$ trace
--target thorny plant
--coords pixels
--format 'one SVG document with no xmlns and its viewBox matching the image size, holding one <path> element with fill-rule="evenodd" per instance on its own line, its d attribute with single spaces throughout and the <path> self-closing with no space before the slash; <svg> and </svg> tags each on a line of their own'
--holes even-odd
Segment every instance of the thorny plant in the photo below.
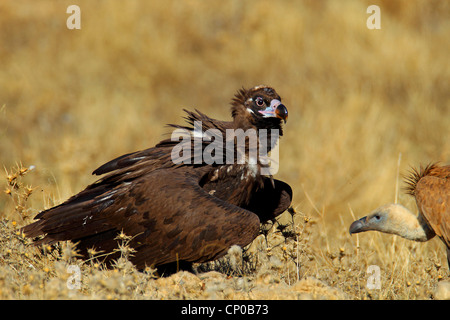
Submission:
<svg viewBox="0 0 450 320">
<path fill-rule="evenodd" d="M 3 233 L 1 238 L 0 245 L 8 241 L 15 244 L 19 243 L 24 249 L 32 244 L 32 239 L 28 238 L 17 228 L 31 221 L 35 212 L 29 205 L 28 201 L 33 192 L 36 188 L 26 184 L 23 180 L 24 176 L 31 172 L 36 167 L 32 166 L 26 167 L 18 163 L 9 170 L 4 167 L 6 184 L 4 192 L 13 202 L 14 206 L 14 214 L 11 219 L 3 215 L 1 221 Z M 117 259 L 113 260 L 110 267 L 119 271 L 125 272 L 132 268 L 132 263 L 128 260 L 137 252 L 129 245 L 133 237 L 126 235 L 122 230 L 115 239 L 118 244 L 116 249 L 111 252 L 106 253 L 102 251 L 98 251 L 94 248 L 88 249 L 87 253 L 89 257 L 80 264 L 87 265 L 96 269 L 108 269 L 101 259 L 109 255 L 118 255 Z M 53 261 L 62 261 L 68 264 L 74 263 L 80 255 L 77 249 L 77 244 L 70 241 L 66 241 L 51 245 L 45 244 L 37 248 L 37 255 Z M 155 269 L 148 267 L 143 271 L 149 275 L 153 275 Z M 14 248 L 5 250 L 7 255 L 14 253 Z M 29 253 L 24 253 L 24 259 L 28 259 Z M 34 262 L 28 265 L 33 266 Z"/>
<path fill-rule="evenodd" d="M 343 245 L 333 244 L 329 251 L 326 235 L 316 231 L 314 226 L 322 227 L 321 221 L 309 217 L 304 213 L 290 208 L 286 212 L 261 227 L 261 234 L 253 243 L 244 248 L 233 248 L 226 256 L 219 260 L 194 266 L 198 272 L 217 271 L 226 275 L 226 279 L 235 278 L 244 278 L 248 283 L 247 290 L 256 290 L 258 281 L 265 279 L 290 285 L 308 277 L 314 277 L 349 294 L 350 297 L 361 299 L 396 299 L 420 297 L 425 298 L 433 297 L 432 292 L 437 282 L 448 279 L 448 272 L 439 258 L 439 254 L 435 251 L 425 255 L 427 251 L 419 245 L 407 243 L 403 246 L 398 245 L 401 240 L 392 239 L 392 245 L 385 249 L 373 241 L 368 245 L 357 248 L 355 252 L 349 250 L 351 243 L 345 242 L 349 235 L 343 233 L 340 237 Z M 96 294 L 106 297 L 126 297 L 132 289 L 135 295 L 149 294 L 147 287 L 157 286 L 159 282 L 151 282 L 156 276 L 155 269 L 149 267 L 138 273 L 129 260 L 136 252 L 130 247 L 131 237 L 120 231 L 116 238 L 118 245 L 113 253 L 100 252 L 93 248 L 88 251 L 89 258 L 83 261 L 78 259 L 76 244 L 68 241 L 39 247 L 32 245 L 32 240 L 20 232 L 19 226 L 29 222 L 33 215 L 29 200 L 34 188 L 23 182 L 24 176 L 34 168 L 19 164 L 10 170 L 6 170 L 6 186 L 4 194 L 13 201 L 14 206 L 2 213 L 0 221 L 0 282 L 0 298 L 2 289 L 6 296 L 18 298 L 25 297 L 40 297 L 66 294 L 67 267 L 74 264 L 80 266 L 82 274 L 82 294 Z M 366 290 L 367 266 L 376 263 L 382 268 L 382 291 Z M 115 254 L 117 258 L 108 266 L 101 260 L 108 254 Z M 377 254 L 386 260 L 372 260 Z M 104 283 L 113 283 L 105 287 Z M 405 259 L 412 260 L 405 264 Z M 238 291 L 243 289 L 232 287 Z"/>
<path fill-rule="evenodd" d="M 230 248 L 228 254 L 219 260 L 198 265 L 196 269 L 201 272 L 216 271 L 232 276 L 236 276 L 241 277 L 254 275 L 268 268 L 274 268 L 285 273 L 285 279 L 287 283 L 300 279 L 300 269 L 305 259 L 311 259 L 312 253 L 307 243 L 311 232 L 311 218 L 296 210 L 292 206 L 284 214 L 271 221 L 261 224 L 260 231 L 260 236 L 253 242 L 245 248 L 238 250 L 234 247 Z"/>
<path fill-rule="evenodd" d="M 23 222 L 28 221 L 31 216 L 33 210 L 31 208 L 27 208 L 27 202 L 30 197 L 35 189 L 29 185 L 25 185 L 22 180 L 24 176 L 34 169 L 34 166 L 24 167 L 21 163 L 17 163 L 15 167 L 11 168 L 9 172 L 6 168 L 4 168 L 6 175 L 6 186 L 3 192 L 10 197 L 14 203 L 14 210 L 18 218 Z"/>
</svg>

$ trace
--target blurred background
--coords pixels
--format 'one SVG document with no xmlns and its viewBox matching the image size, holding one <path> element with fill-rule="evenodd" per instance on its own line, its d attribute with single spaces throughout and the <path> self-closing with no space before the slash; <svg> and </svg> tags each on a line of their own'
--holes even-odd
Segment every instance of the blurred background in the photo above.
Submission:
<svg viewBox="0 0 450 320">
<path fill-rule="evenodd" d="M 332 239 L 348 238 L 348 227 L 354 217 L 360 217 L 382 204 L 394 201 L 398 191 L 398 201 L 416 212 L 414 200 L 402 192 L 401 174 L 407 174 L 410 167 L 437 161 L 450 163 L 450 2 L 441 0 L 303 1 L 203 1 L 199 0 L 129 1 L 0 1 L 0 164 L 8 171 L 18 163 L 36 168 L 24 181 L 36 189 L 29 200 L 34 214 L 45 208 L 63 201 L 95 180 L 91 172 L 106 161 L 122 154 L 150 147 L 171 133 L 166 123 L 181 123 L 183 114 L 182 108 L 197 109 L 217 119 L 230 119 L 229 102 L 239 88 L 265 84 L 274 86 L 290 113 L 280 147 L 280 168 L 276 177 L 289 183 L 294 191 L 293 205 L 299 212 L 322 220 L 320 230 L 330 247 L 341 245 Z M 68 30 L 66 7 L 75 3 L 81 8 L 81 30 Z M 381 7 L 381 30 L 369 30 L 365 24 L 368 18 L 367 7 L 373 3 Z M 8 212 L 14 204 L 4 192 L 0 195 L 0 212 Z"/>
</svg>

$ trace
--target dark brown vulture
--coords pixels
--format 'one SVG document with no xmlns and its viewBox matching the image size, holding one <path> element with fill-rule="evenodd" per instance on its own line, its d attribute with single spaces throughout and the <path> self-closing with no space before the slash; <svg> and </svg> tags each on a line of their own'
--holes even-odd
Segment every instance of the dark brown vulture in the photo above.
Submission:
<svg viewBox="0 0 450 320">
<path fill-rule="evenodd" d="M 123 155 L 101 166 L 92 173 L 96 175 L 106 175 L 60 205 L 41 212 L 34 218 L 38 220 L 22 229 L 26 235 L 35 239 L 36 244 L 53 244 L 59 241 L 70 240 L 74 242 L 82 255 L 86 258 L 88 249 L 93 248 L 98 251 L 111 252 L 119 245 L 115 239 L 120 232 L 132 237 L 130 244 L 136 251 L 131 260 L 139 270 L 149 266 L 164 267 L 182 262 L 189 263 L 210 261 L 225 255 L 232 245 L 244 247 L 258 236 L 261 223 L 276 217 L 289 207 L 293 193 L 289 185 L 261 172 L 268 164 L 262 161 L 274 145 L 271 133 L 282 135 L 282 122 L 287 120 L 287 110 L 275 90 L 266 86 L 258 86 L 248 90 L 240 89 L 231 102 L 232 121 L 228 122 L 213 119 L 198 111 L 193 112 L 185 110 L 187 126 L 169 125 L 180 132 L 187 132 L 184 137 L 164 140 L 152 148 Z M 238 152 L 238 135 L 230 137 L 229 132 L 240 131 L 235 129 L 251 130 L 264 140 L 257 140 L 257 147 L 264 143 L 267 153 L 261 152 L 255 161 L 250 152 L 250 135 L 245 138 L 245 152 Z M 226 141 L 236 141 L 236 145 L 227 143 L 223 150 L 216 148 L 205 153 L 221 133 Z M 212 163 L 201 159 L 203 154 L 209 154 L 215 158 Z M 117 254 L 107 256 L 107 260 L 117 258 Z M 260 135 L 267 128 L 269 134 Z"/>
<path fill-rule="evenodd" d="M 415 198 L 419 212 L 420 213 L 416 216 L 404 207 L 398 204 L 391 204 L 385 205 L 375 210 L 369 215 L 353 222 L 350 227 L 350 234 L 373 230 L 391 234 L 395 234 L 407 239 L 417 241 L 427 241 L 431 239 L 436 235 L 443 241 L 447 248 L 447 258 L 450 269 L 450 166 L 440 166 L 436 164 L 432 164 L 425 167 L 421 167 L 420 170 L 413 169 L 410 175 L 406 180 L 407 186 L 407 192 Z"/>
</svg>

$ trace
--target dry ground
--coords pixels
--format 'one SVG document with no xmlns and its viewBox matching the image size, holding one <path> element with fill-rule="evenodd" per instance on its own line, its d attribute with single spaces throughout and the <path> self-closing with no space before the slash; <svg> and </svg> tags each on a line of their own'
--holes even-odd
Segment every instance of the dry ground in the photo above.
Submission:
<svg viewBox="0 0 450 320">
<path fill-rule="evenodd" d="M 5 168 L 3 192 L 0 196 L 0 298 L 26 299 L 31 298 L 170 299 L 193 298 L 240 299 L 299 299 L 303 298 L 356 299 L 426 299 L 443 297 L 449 276 L 443 244 L 435 239 L 427 243 L 414 243 L 389 235 L 368 233 L 350 237 L 347 228 L 352 221 L 382 204 L 397 201 L 416 211 L 414 201 L 403 193 L 399 175 L 406 173 L 410 166 L 436 161 L 450 163 L 450 36 L 450 1 L 371 1 L 174 1 L 76 1 L 82 12 L 81 30 L 68 30 L 66 9 L 73 1 L 40 1 L 36 3 L 15 0 L 0 2 L 0 162 Z M 95 179 L 90 174 L 97 166 L 119 155 L 154 145 L 169 131 L 163 124 L 181 122 L 182 108 L 197 108 L 216 118 L 230 118 L 228 103 L 237 88 L 268 84 L 276 88 L 289 110 L 290 115 L 280 147 L 280 169 L 276 177 L 289 183 L 294 190 L 293 213 L 285 212 L 279 221 L 242 253 L 238 250 L 219 262 L 197 266 L 197 275 L 181 272 L 170 277 L 155 279 L 152 272 L 140 273 L 127 263 L 126 252 L 115 270 L 105 270 L 93 261 L 77 261 L 68 243 L 56 248 L 36 248 L 15 231 L 42 209 L 60 203 Z M 366 29 L 367 6 L 377 3 L 381 9 L 381 30 Z M 67 269 L 71 264 L 80 266 L 81 289 L 69 290 L 66 284 L 73 279 Z M 379 267 L 380 289 L 369 289 L 371 264 Z"/>
</svg>

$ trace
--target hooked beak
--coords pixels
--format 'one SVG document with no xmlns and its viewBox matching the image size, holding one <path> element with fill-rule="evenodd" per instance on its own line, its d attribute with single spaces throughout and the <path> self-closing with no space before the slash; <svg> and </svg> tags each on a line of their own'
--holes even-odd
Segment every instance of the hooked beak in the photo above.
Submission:
<svg viewBox="0 0 450 320">
<path fill-rule="evenodd" d="M 277 99 L 273 99 L 268 107 L 264 110 L 259 111 L 265 118 L 270 117 L 275 117 L 281 119 L 286 123 L 287 121 L 288 115 L 288 111 L 286 107 L 278 100 Z"/>
<path fill-rule="evenodd" d="M 354 221 L 350 226 L 349 231 L 350 235 L 354 233 L 358 233 L 366 231 L 370 230 L 369 229 L 366 223 L 366 218 L 368 217 L 363 217 L 358 220 Z"/>
</svg>

